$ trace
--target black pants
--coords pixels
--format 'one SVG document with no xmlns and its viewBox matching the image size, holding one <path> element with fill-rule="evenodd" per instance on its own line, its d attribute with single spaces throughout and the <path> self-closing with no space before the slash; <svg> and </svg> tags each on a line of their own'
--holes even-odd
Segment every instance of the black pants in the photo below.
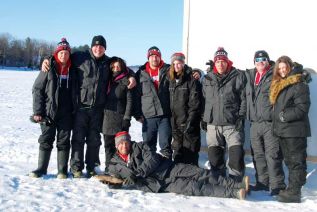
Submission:
<svg viewBox="0 0 317 212">
<path fill-rule="evenodd" d="M 175 163 L 183 163 L 197 165 L 198 167 L 198 162 L 200 147 L 201 147 L 200 136 L 200 130 L 199 126 L 195 127 L 193 131 L 184 133 L 184 126 L 177 126 L 173 120 L 171 121 L 172 125 L 172 134 L 173 138 L 172 145 L 173 155 L 173 159 Z"/>
<path fill-rule="evenodd" d="M 280 141 L 281 148 L 283 155 L 285 164 L 289 170 L 289 183 L 288 188 L 295 191 L 296 192 L 300 192 L 301 187 L 306 183 L 307 166 L 306 162 L 307 154 L 306 150 L 307 148 L 307 138 L 305 137 L 301 137 L 299 138 L 281 138 Z"/>
<path fill-rule="evenodd" d="M 41 124 L 41 129 L 42 133 L 39 138 L 38 141 L 40 145 L 39 148 L 44 151 L 51 151 L 53 148 L 53 144 L 55 140 L 55 135 L 56 137 L 56 146 L 59 152 L 64 150 L 68 151 L 70 148 L 70 139 L 72 123 L 72 116 L 70 115 L 63 115 L 65 116 L 60 116 L 60 118 L 57 117 L 56 121 L 52 125 L 48 126 L 44 124 Z"/>
<path fill-rule="evenodd" d="M 113 156 L 116 150 L 115 145 L 115 135 L 104 135 L 104 140 L 105 156 L 105 167 L 107 168 L 111 159 Z"/>
<path fill-rule="evenodd" d="M 95 162 L 99 159 L 99 150 L 101 143 L 101 136 L 100 136 L 102 120 L 103 120 L 103 110 L 100 108 L 91 108 L 89 109 L 80 109 L 76 112 L 74 122 L 73 136 L 71 142 L 72 146 L 71 161 L 71 171 L 80 171 L 84 169 L 84 148 L 85 142 L 87 146 L 85 162 L 86 162 L 86 170 L 93 170 L 95 166 Z"/>
<path fill-rule="evenodd" d="M 251 150 L 254 164 L 256 172 L 256 179 L 257 183 L 262 183 L 263 185 L 270 186 L 271 189 L 280 188 L 285 188 L 284 178 L 284 174 L 282 162 L 282 154 L 279 142 L 279 138 L 274 136 L 272 133 L 272 124 L 269 122 L 252 122 L 250 130 Z"/>
</svg>

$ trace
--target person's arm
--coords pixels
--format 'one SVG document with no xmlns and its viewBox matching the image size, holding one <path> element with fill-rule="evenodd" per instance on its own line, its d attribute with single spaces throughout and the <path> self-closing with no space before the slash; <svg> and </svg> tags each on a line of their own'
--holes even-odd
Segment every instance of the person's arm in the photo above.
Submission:
<svg viewBox="0 0 317 212">
<path fill-rule="evenodd" d="M 188 114 L 187 121 L 186 125 L 185 132 L 190 133 L 194 131 L 194 129 L 195 123 L 199 123 L 201 111 L 200 112 L 201 106 L 201 101 L 202 97 L 201 92 L 201 85 L 199 81 L 197 80 L 192 80 L 190 86 L 191 84 L 190 90 L 190 94 L 188 104 Z"/>
<path fill-rule="evenodd" d="M 157 151 L 152 150 L 147 144 L 143 143 L 142 144 L 142 154 L 143 160 L 142 164 L 138 166 L 136 171 L 136 175 L 144 178 L 145 177 L 146 177 L 154 171 L 156 170 L 156 169 L 160 164 L 162 159 L 160 155 L 155 152 Z"/>
<path fill-rule="evenodd" d="M 34 121 L 38 122 L 42 120 L 42 119 L 45 115 L 45 88 L 47 81 L 47 73 L 43 72 L 40 72 L 34 83 L 32 90 L 33 102 L 33 117 Z"/>
<path fill-rule="evenodd" d="M 311 102 L 310 101 L 310 94 L 309 87 L 308 85 L 304 83 L 299 83 L 301 84 L 293 85 L 297 87 L 294 93 L 293 100 L 294 102 L 289 106 L 284 108 L 284 110 L 279 114 L 281 122 L 289 122 L 299 120 L 306 116 L 308 114 Z"/>
<path fill-rule="evenodd" d="M 46 56 L 43 61 L 41 67 L 41 71 L 43 72 L 47 72 L 49 71 L 51 66 L 50 61 L 53 56 Z"/>
</svg>

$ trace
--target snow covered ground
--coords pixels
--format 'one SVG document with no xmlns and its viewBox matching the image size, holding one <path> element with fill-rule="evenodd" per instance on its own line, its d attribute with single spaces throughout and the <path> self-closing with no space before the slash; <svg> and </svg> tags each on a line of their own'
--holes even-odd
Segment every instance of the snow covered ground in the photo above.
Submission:
<svg viewBox="0 0 317 212">
<path fill-rule="evenodd" d="M 101 211 L 106 209 L 110 211 L 248 211 L 257 210 L 257 212 L 266 211 L 316 211 L 317 201 L 317 164 L 308 162 L 308 170 L 307 183 L 303 189 L 302 204 L 284 204 L 278 202 L 266 192 L 254 192 L 244 201 L 232 199 L 205 197 L 191 197 L 169 193 L 163 194 L 146 193 L 137 191 L 113 190 L 93 179 L 72 179 L 60 180 L 56 179 L 57 168 L 56 161 L 56 149 L 53 151 L 48 171 L 49 175 L 39 179 L 34 179 L 27 176 L 30 171 L 36 168 L 37 164 L 38 145 L 37 140 L 40 133 L 39 126 L 30 122 L 29 117 L 32 112 L 32 100 L 31 87 L 38 72 L 28 72 L 6 71 L 0 70 L 0 195 L 0 211 Z M 141 141 L 141 125 L 133 120 L 131 133 L 134 140 Z M 251 176 L 252 182 L 254 182 L 254 171 L 250 156 L 246 158 L 247 166 L 246 173 Z M 206 155 L 202 153 L 200 159 L 200 166 L 206 166 Z M 101 159 L 104 159 L 103 151 L 101 151 Z M 105 167 L 101 166 L 101 170 Z"/>
</svg>

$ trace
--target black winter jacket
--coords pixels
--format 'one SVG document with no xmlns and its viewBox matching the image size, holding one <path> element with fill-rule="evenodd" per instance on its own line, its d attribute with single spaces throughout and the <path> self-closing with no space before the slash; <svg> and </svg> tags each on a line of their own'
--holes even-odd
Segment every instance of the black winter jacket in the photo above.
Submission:
<svg viewBox="0 0 317 212">
<path fill-rule="evenodd" d="M 247 81 L 246 88 L 246 97 L 247 107 L 246 118 L 251 121 L 254 122 L 272 121 L 272 106 L 269 100 L 269 92 L 272 79 L 273 70 L 274 66 L 274 62 L 270 60 L 270 68 L 261 79 L 261 80 L 257 86 L 255 84 L 256 69 L 247 69 L 245 73 Z"/>
<path fill-rule="evenodd" d="M 275 136 L 286 137 L 307 137 L 311 136 L 310 126 L 309 121 L 308 114 L 311 102 L 310 101 L 310 94 L 309 87 L 307 81 L 309 74 L 305 71 L 303 71 L 303 66 L 295 63 L 295 65 L 287 77 L 276 82 L 272 82 L 270 93 L 270 100 L 273 105 L 273 133 Z"/>
<path fill-rule="evenodd" d="M 187 66 L 185 66 L 184 74 L 180 78 L 177 83 L 175 79 L 171 80 L 168 76 L 169 82 L 170 106 L 172 114 L 172 118 L 174 119 L 178 126 L 184 125 L 185 127 L 189 123 L 193 125 L 200 122 L 201 106 L 201 100 L 202 96 L 201 91 L 201 85 L 199 81 L 194 79 L 191 72 L 191 68 Z"/>
<path fill-rule="evenodd" d="M 83 52 L 76 52 L 71 55 L 72 64 L 75 69 L 77 75 L 78 81 L 77 96 L 78 94 L 78 107 L 93 107 L 95 106 L 100 107 L 104 107 L 106 99 L 106 94 L 109 77 L 109 73 L 110 73 L 108 61 L 109 61 L 109 57 L 105 55 L 97 60 L 96 59 L 90 50 Z"/>
<path fill-rule="evenodd" d="M 34 83 L 32 91 L 33 99 L 33 115 L 40 115 L 43 117 L 48 117 L 55 121 L 55 119 L 58 111 L 61 111 L 72 114 L 76 100 L 75 88 L 77 81 L 73 70 L 71 66 L 69 70 L 68 80 L 64 86 L 64 89 L 61 94 L 61 81 L 57 73 L 56 67 L 56 63 L 54 57 L 50 58 L 51 69 L 47 72 L 40 71 L 40 72 Z M 62 99 L 63 103 L 58 101 Z"/>
<path fill-rule="evenodd" d="M 208 123 L 215 125 L 225 126 L 228 125 L 235 125 L 237 120 L 242 117 L 245 117 L 246 109 L 246 98 L 245 93 L 246 77 L 243 72 L 232 67 L 232 69 L 225 75 L 221 78 L 213 71 L 208 72 L 205 76 L 202 82 L 203 90 L 204 103 L 203 104 L 204 107 L 203 120 Z"/>
<path fill-rule="evenodd" d="M 124 119 L 131 120 L 132 106 L 132 97 L 131 90 L 127 89 L 128 81 L 127 72 L 124 77 L 118 80 L 111 79 L 107 92 L 107 99 L 105 107 L 103 123 L 103 128 L 102 133 L 109 135 L 113 135 L 122 130 L 122 122 Z"/>
<path fill-rule="evenodd" d="M 169 89 L 168 80 L 166 80 L 167 74 L 169 68 L 169 64 L 164 64 L 162 68 L 159 71 L 159 83 L 158 92 L 155 88 L 151 76 L 147 73 L 145 69 L 146 65 L 140 67 L 136 74 L 137 88 L 135 115 L 137 119 L 142 115 L 146 118 L 151 118 L 161 116 L 165 116 L 170 117 L 171 113 L 169 106 L 170 105 L 169 98 Z"/>
</svg>

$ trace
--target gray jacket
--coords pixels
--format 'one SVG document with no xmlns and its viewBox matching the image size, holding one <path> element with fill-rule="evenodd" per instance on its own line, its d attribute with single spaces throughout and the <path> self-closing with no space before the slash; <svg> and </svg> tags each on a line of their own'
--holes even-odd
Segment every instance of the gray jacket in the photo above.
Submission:
<svg viewBox="0 0 317 212">
<path fill-rule="evenodd" d="M 272 60 L 270 63 L 271 67 L 265 74 L 257 86 L 254 85 L 255 81 L 256 69 L 245 70 L 246 78 L 247 78 L 246 91 L 247 109 L 246 118 L 251 121 L 254 122 L 272 121 L 272 106 L 269 101 L 269 92 L 272 79 L 272 72 L 274 66 L 274 62 Z"/>
<path fill-rule="evenodd" d="M 235 125 L 237 120 L 243 118 L 246 112 L 246 103 L 245 90 L 246 78 L 243 72 L 232 67 L 230 71 L 225 75 L 220 78 L 213 70 L 207 73 L 202 81 L 204 102 L 203 107 L 204 105 L 203 121 L 215 125 L 225 126 L 228 125 Z"/>
<path fill-rule="evenodd" d="M 170 116 L 171 114 L 170 110 L 169 89 L 169 84 L 167 79 L 166 79 L 169 66 L 168 64 L 164 64 L 162 68 L 159 71 L 159 87 L 157 91 L 150 76 L 146 71 L 144 65 L 140 67 L 136 74 L 136 79 L 138 84 L 137 87 L 137 96 L 136 109 L 137 111 L 135 117 L 143 115 L 145 118 L 149 118 L 161 116 Z"/>
</svg>

